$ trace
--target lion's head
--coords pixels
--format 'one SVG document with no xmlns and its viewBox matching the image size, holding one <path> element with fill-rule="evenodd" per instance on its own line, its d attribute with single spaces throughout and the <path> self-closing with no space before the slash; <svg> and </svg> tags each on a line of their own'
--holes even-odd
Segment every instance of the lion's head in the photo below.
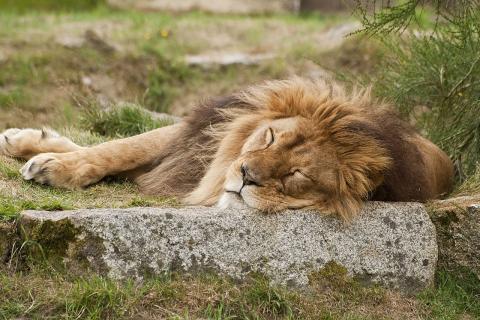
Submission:
<svg viewBox="0 0 480 320">
<path fill-rule="evenodd" d="M 346 219 L 356 213 L 370 192 L 383 182 L 383 172 L 392 164 L 388 152 L 377 139 L 370 134 L 376 125 L 369 118 L 369 94 L 365 91 L 347 97 L 341 88 L 329 86 L 325 84 L 293 79 L 295 80 L 270 82 L 263 86 L 251 88 L 237 97 L 241 102 L 254 107 L 234 109 L 225 112 L 232 120 L 225 125 L 211 130 L 220 138 L 219 146 L 210 167 L 197 188 L 187 198 L 188 203 L 209 204 L 218 203 L 222 206 L 229 206 L 241 201 L 251 207 L 270 212 L 291 208 L 315 208 L 324 212 L 337 213 Z"/>
</svg>

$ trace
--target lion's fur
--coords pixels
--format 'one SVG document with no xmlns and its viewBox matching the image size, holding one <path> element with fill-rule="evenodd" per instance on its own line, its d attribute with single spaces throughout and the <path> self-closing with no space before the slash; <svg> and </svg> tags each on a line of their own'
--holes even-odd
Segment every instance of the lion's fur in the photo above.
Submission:
<svg viewBox="0 0 480 320">
<path fill-rule="evenodd" d="M 384 103 L 373 98 L 369 89 L 355 89 L 348 91 L 336 83 L 296 78 L 282 81 L 270 81 L 225 98 L 210 100 L 200 105 L 181 123 L 151 131 L 137 136 L 107 142 L 96 146 L 83 148 L 65 138 L 31 129 L 9 129 L 0 135 L 0 153 L 30 159 L 22 169 L 22 177 L 55 186 L 71 188 L 83 187 L 96 182 L 109 175 L 122 175 L 133 179 L 144 193 L 179 196 L 188 204 L 211 205 L 232 200 L 231 196 L 239 197 L 250 206 L 266 211 L 275 211 L 287 208 L 311 207 L 326 213 L 336 213 L 346 220 L 357 214 L 364 200 L 407 201 L 423 201 L 441 196 L 449 192 L 453 183 L 453 165 L 447 155 L 404 122 Z"/>
<path fill-rule="evenodd" d="M 357 212 L 363 201 L 369 198 L 395 201 L 424 200 L 435 197 L 447 192 L 451 185 L 451 163 L 440 150 L 435 149 L 431 159 L 426 159 L 419 147 L 423 145 L 434 146 L 401 121 L 385 104 L 372 98 L 369 90 L 354 90 L 349 94 L 342 86 L 322 81 L 310 81 L 297 78 L 290 80 L 268 82 L 264 85 L 254 86 L 236 95 L 204 104 L 197 108 L 187 120 L 185 129 L 158 160 L 155 169 L 136 180 L 146 193 L 160 194 L 172 194 L 184 196 L 187 203 L 211 205 L 217 202 L 222 193 L 227 169 L 239 155 L 246 140 L 263 120 L 300 116 L 316 123 L 315 139 L 322 143 L 326 141 L 333 146 L 339 160 L 338 185 L 328 204 L 320 209 L 338 213 L 346 219 Z M 428 161 L 434 161 L 442 172 L 430 172 L 433 176 L 426 176 Z M 436 175 L 444 175 L 443 184 L 435 185 L 428 181 L 437 180 Z"/>
</svg>

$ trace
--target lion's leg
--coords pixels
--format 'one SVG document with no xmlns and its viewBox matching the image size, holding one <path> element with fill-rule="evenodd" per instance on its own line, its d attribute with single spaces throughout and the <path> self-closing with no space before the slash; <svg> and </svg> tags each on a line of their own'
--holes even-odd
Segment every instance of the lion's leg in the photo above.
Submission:
<svg viewBox="0 0 480 320">
<path fill-rule="evenodd" d="M 163 151 L 166 146 L 178 133 L 182 125 L 181 123 L 158 129 L 132 137 L 106 142 L 95 146 L 64 153 L 46 153 L 40 154 L 30 159 L 21 170 L 22 176 L 27 180 L 34 180 L 40 183 L 67 188 L 80 188 L 95 183 L 107 176 L 111 176 L 134 171 L 138 168 L 151 164 Z"/>
<path fill-rule="evenodd" d="M 35 129 L 19 129 L 13 128 L 7 130 L 0 134 L 0 155 L 4 155 L 17 158 L 21 158 L 27 160 L 38 154 L 48 152 L 61 153 L 81 150 L 82 148 L 67 138 L 61 136 L 55 131 L 48 129 L 39 130 Z"/>
</svg>

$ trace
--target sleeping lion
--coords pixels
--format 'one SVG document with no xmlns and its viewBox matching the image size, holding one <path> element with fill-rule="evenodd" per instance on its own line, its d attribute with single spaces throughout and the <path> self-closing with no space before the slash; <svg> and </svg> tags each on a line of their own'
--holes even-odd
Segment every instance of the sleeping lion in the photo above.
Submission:
<svg viewBox="0 0 480 320">
<path fill-rule="evenodd" d="M 0 154 L 29 160 L 20 170 L 24 179 L 63 188 L 81 188 L 95 183 L 107 176 L 122 176 L 134 181 L 143 193 L 180 197 L 185 204 L 228 207 L 242 203 L 265 212 L 275 212 L 285 209 L 312 208 L 327 214 L 335 214 L 348 221 L 358 214 L 365 200 L 400 201 L 425 201 L 443 196 L 451 190 L 453 182 L 453 164 L 445 153 L 397 117 L 388 106 L 370 96 L 369 90 L 353 90 L 349 93 L 337 83 L 295 79 L 267 82 L 228 97 L 210 100 L 200 105 L 182 122 L 128 138 L 111 141 L 90 147 L 82 147 L 50 130 L 8 129 L 0 137 Z"/>
</svg>

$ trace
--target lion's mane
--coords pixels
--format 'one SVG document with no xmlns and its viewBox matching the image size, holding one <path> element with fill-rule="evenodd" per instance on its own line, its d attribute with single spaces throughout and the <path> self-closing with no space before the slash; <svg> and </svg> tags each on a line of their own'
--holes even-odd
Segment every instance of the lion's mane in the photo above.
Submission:
<svg viewBox="0 0 480 320">
<path fill-rule="evenodd" d="M 137 179 L 142 191 L 148 193 L 181 196 L 187 203 L 211 205 L 217 201 L 222 192 L 226 171 L 231 162 L 237 158 L 245 141 L 259 124 L 266 119 L 275 119 L 299 116 L 314 120 L 318 126 L 318 139 L 327 139 L 334 144 L 340 162 L 338 196 L 330 203 L 333 209 L 342 212 L 355 211 L 364 199 L 400 201 L 409 200 L 424 200 L 429 197 L 429 179 L 424 169 L 424 160 L 415 141 L 417 134 L 409 125 L 399 119 L 388 105 L 371 97 L 369 89 L 353 89 L 348 91 L 336 83 L 321 81 L 312 81 L 296 78 L 282 81 L 270 81 L 225 98 L 210 100 L 201 104 L 185 119 L 183 131 L 170 145 L 164 155 L 156 161 L 149 172 Z"/>
</svg>

